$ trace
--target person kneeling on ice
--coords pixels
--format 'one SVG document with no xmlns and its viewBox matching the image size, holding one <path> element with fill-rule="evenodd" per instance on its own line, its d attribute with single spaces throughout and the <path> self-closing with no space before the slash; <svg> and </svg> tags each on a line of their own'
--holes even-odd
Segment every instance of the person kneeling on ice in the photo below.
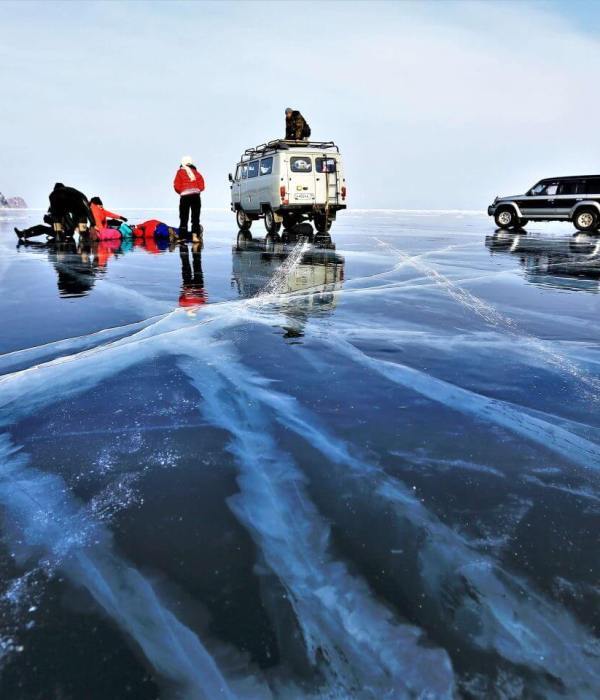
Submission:
<svg viewBox="0 0 600 700">
<path fill-rule="evenodd" d="M 47 213 L 44 217 L 44 221 L 47 225 L 37 225 L 24 230 L 15 229 L 15 233 L 21 238 L 27 238 L 45 234 L 52 237 L 72 236 L 75 232 L 84 233 L 88 231 L 88 223 L 94 227 L 94 221 L 87 197 L 81 192 L 74 188 L 66 186 L 62 183 L 56 183 L 49 197 L 50 206 Z"/>
<path fill-rule="evenodd" d="M 101 199 L 97 196 L 90 198 L 91 211 L 95 222 L 96 229 L 102 229 L 108 227 L 108 219 L 117 220 L 122 222 L 126 222 L 127 218 L 121 215 L 105 209 Z"/>
<path fill-rule="evenodd" d="M 180 220 L 179 237 L 184 238 L 187 233 L 188 222 L 191 213 L 191 229 L 193 242 L 199 242 L 199 237 L 202 232 L 202 228 L 200 224 L 201 200 L 201 194 L 206 187 L 202 175 L 198 172 L 191 156 L 183 156 L 174 180 L 174 189 L 180 196 L 180 203 L 179 208 Z"/>
</svg>

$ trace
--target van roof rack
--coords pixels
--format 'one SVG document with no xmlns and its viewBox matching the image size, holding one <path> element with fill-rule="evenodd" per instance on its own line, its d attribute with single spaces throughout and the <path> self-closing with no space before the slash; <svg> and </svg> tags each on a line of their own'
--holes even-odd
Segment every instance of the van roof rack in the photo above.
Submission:
<svg viewBox="0 0 600 700">
<path fill-rule="evenodd" d="M 288 150 L 292 147 L 295 148 L 308 148 L 325 149 L 334 148 L 339 154 L 339 147 L 332 141 L 325 142 L 319 141 L 298 141 L 292 140 L 276 139 L 249 149 L 245 150 L 242 158 L 247 157 L 254 157 L 265 153 L 269 151 Z"/>
</svg>

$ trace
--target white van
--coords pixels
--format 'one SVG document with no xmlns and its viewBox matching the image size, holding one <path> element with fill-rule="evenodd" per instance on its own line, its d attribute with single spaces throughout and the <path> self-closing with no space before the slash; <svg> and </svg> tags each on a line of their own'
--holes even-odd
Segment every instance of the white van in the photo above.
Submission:
<svg viewBox="0 0 600 700">
<path fill-rule="evenodd" d="M 248 232 L 253 221 L 263 217 L 267 233 L 276 236 L 282 225 L 288 229 L 303 221 L 312 220 L 318 232 L 324 234 L 329 231 L 338 211 L 346 208 L 347 192 L 342 160 L 338 147 L 332 142 L 311 142 L 276 140 L 245 151 L 237 165 L 234 175 L 230 174 L 231 190 L 231 207 L 241 231 Z"/>
</svg>

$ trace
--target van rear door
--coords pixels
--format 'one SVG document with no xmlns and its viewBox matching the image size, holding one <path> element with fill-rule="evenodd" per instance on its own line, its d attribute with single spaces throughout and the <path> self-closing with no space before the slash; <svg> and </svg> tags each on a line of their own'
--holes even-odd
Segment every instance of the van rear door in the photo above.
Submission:
<svg viewBox="0 0 600 700">
<path fill-rule="evenodd" d="M 289 159 L 288 184 L 289 205 L 312 205 L 315 201 L 315 183 L 314 160 L 312 156 L 308 155 L 291 155 Z"/>
<path fill-rule="evenodd" d="M 316 201 L 320 204 L 338 204 L 339 191 L 338 184 L 338 169 L 339 164 L 337 159 L 333 155 L 322 154 L 324 155 L 315 157 L 315 175 Z"/>
</svg>

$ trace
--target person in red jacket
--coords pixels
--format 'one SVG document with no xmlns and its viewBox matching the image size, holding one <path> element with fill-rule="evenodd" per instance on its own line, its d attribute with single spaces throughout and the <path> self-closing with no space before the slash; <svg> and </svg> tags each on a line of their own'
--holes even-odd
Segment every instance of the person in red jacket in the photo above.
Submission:
<svg viewBox="0 0 600 700">
<path fill-rule="evenodd" d="M 100 198 L 96 196 L 90 199 L 90 206 L 96 229 L 102 229 L 107 227 L 107 222 L 108 218 L 124 221 L 127 221 L 127 218 L 119 214 L 106 210 Z"/>
<path fill-rule="evenodd" d="M 180 203 L 179 207 L 180 219 L 179 235 L 182 239 L 187 233 L 188 222 L 191 213 L 191 222 L 192 238 L 194 242 L 198 242 L 202 229 L 200 225 L 201 195 L 205 188 L 204 179 L 193 164 L 192 156 L 183 156 L 174 180 L 174 189 L 180 196 Z"/>
</svg>

